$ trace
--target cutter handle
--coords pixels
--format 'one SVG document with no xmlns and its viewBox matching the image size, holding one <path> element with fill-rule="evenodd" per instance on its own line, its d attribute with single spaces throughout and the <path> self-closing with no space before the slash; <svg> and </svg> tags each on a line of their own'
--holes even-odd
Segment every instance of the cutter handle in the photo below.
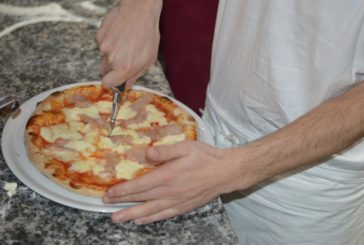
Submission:
<svg viewBox="0 0 364 245">
<path fill-rule="evenodd" d="M 126 82 L 122 83 L 121 85 L 117 86 L 117 89 L 121 92 L 123 92 L 125 90 Z"/>
</svg>

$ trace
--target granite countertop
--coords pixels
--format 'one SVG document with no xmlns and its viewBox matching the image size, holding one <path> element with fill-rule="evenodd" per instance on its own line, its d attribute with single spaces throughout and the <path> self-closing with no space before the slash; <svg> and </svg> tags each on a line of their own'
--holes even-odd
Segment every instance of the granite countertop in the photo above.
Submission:
<svg viewBox="0 0 364 245">
<path fill-rule="evenodd" d="M 116 1 L 106 0 L 83 1 L 63 0 L 56 1 L 46 0 L 2 0 L 0 4 L 0 97 L 9 94 L 15 94 L 21 103 L 44 91 L 67 84 L 100 80 L 100 60 L 98 48 L 95 41 L 95 33 L 102 17 Z M 221 202 L 217 199 L 202 207 L 184 215 L 147 225 L 136 225 L 131 222 L 113 224 L 108 213 L 89 212 L 62 205 L 45 198 L 22 183 L 10 170 L 4 159 L 3 152 L 0 153 L 0 244 L 237 244 L 237 238 L 231 226 Z M 150 67 L 137 84 L 171 95 L 170 89 L 158 62 Z M 3 188 L 8 183 L 17 183 L 16 194 L 10 197 Z M 3 117 L 0 121 L 1 132 L 7 119 Z"/>
</svg>

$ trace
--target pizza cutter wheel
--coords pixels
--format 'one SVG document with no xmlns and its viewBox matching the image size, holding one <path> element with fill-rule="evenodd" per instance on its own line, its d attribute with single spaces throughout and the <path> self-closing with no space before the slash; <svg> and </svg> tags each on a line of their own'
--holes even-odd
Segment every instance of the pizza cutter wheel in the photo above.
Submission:
<svg viewBox="0 0 364 245">
<path fill-rule="evenodd" d="M 108 136 L 110 137 L 112 134 L 112 130 L 114 129 L 118 112 L 120 105 L 125 101 L 126 97 L 125 88 L 125 82 L 117 87 L 113 87 L 112 89 L 113 93 L 113 98 L 112 105 L 109 122 L 108 131 Z"/>
</svg>

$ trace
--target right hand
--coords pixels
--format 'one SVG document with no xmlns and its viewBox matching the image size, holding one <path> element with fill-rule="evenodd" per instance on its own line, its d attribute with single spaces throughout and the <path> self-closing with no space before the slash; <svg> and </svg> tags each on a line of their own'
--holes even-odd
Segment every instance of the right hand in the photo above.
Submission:
<svg viewBox="0 0 364 245">
<path fill-rule="evenodd" d="M 162 6 L 162 0 L 120 0 L 119 4 L 106 15 L 97 33 L 96 38 L 99 45 L 102 57 L 102 82 L 104 87 L 113 87 L 121 84 L 124 82 L 133 82 L 143 74 L 144 70 L 150 66 L 157 58 L 160 37 L 159 28 L 159 19 Z"/>
</svg>

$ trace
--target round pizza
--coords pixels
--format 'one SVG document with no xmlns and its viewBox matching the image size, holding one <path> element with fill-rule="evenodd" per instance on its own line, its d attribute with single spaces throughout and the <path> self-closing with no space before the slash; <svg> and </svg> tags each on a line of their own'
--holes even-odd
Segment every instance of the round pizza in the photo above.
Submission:
<svg viewBox="0 0 364 245">
<path fill-rule="evenodd" d="M 66 188 L 81 194 L 93 196 L 101 196 L 110 187 L 118 183 L 132 179 L 152 171 L 155 166 L 148 164 L 145 153 L 148 146 L 172 144 L 180 141 L 197 139 L 197 124 L 194 118 L 169 98 L 144 90 L 127 90 L 124 102 L 120 103 L 114 129 L 108 134 L 109 119 L 112 105 L 112 91 L 104 88 L 99 83 L 89 85 L 81 85 L 55 92 L 37 104 L 34 114 L 28 120 L 25 131 L 25 144 L 28 156 L 31 161 L 41 172 L 60 185 Z"/>
</svg>

